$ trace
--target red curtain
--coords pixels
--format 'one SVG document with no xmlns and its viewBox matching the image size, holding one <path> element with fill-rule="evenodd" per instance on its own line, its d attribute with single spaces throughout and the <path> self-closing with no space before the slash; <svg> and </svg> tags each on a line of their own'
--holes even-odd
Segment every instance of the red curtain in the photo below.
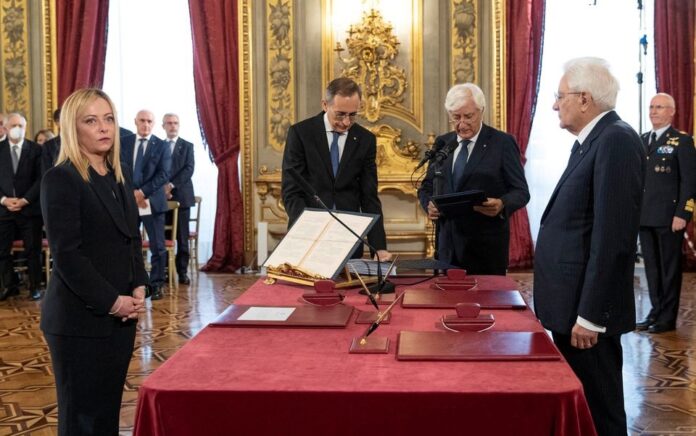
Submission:
<svg viewBox="0 0 696 436">
<path fill-rule="evenodd" d="M 541 64 L 544 23 L 545 0 L 506 1 L 506 39 L 507 57 L 506 61 L 507 109 L 507 128 L 509 133 L 516 137 L 520 148 L 522 163 L 526 162 L 525 154 L 527 148 L 535 110 L 541 72 Z M 510 227 L 509 268 L 527 268 L 533 265 L 533 245 L 527 211 L 525 207 L 511 215 Z"/>
<path fill-rule="evenodd" d="M 86 87 L 94 87 L 101 88 L 103 83 L 106 53 L 109 0 L 56 0 L 57 36 L 58 101 L 59 105 L 75 90 Z"/>
<path fill-rule="evenodd" d="M 676 102 L 676 114 L 673 123 L 675 128 L 692 133 L 694 122 L 693 104 L 694 92 L 694 77 L 696 70 L 694 63 L 694 35 L 696 23 L 695 18 L 696 0 L 655 0 L 654 30 L 657 88 L 659 92 L 665 92 L 673 96 Z M 687 268 L 692 270 L 696 268 L 696 256 L 685 240 L 683 251 Z M 687 232 L 690 240 L 696 242 L 696 234 L 693 221 L 687 225 Z"/>
<path fill-rule="evenodd" d="M 243 206 L 239 183 L 238 158 L 240 149 L 239 134 L 239 110 L 237 18 L 237 1 L 189 0 L 193 45 L 194 80 L 199 119 L 203 138 L 218 168 L 217 208 L 213 242 L 213 255 L 202 269 L 204 271 L 233 272 L 241 266 L 243 261 Z"/>
</svg>

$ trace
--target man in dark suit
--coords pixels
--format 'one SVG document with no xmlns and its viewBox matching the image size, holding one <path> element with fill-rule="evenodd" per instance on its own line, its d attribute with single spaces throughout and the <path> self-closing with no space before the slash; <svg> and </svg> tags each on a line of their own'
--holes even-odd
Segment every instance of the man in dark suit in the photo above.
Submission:
<svg viewBox="0 0 696 436">
<path fill-rule="evenodd" d="M 322 104 L 323 112 L 290 127 L 285 146 L 283 160 L 282 194 L 290 228 L 306 207 L 318 207 L 311 198 L 285 170 L 295 168 L 315 190 L 325 204 L 338 210 L 376 214 L 380 218 L 368 234 L 368 241 L 377 251 L 380 260 L 389 260 L 392 256 L 386 249 L 386 237 L 384 229 L 381 204 L 377 193 L 376 138 L 371 132 L 354 122 L 359 109 L 362 95 L 359 86 L 352 79 L 338 78 L 329 83 Z M 353 255 L 360 258 L 363 252 L 359 250 Z"/>
<path fill-rule="evenodd" d="M 647 166 L 640 224 L 640 239 L 652 309 L 644 320 L 636 324 L 636 329 L 657 333 L 674 330 L 676 326 L 682 280 L 681 262 L 683 237 L 687 222 L 692 218 L 696 193 L 696 151 L 693 140 L 690 136 L 675 129 L 671 125 L 675 112 L 675 101 L 669 94 L 659 93 L 651 100 L 649 113 L 653 129 L 641 136 L 647 152 Z"/>
<path fill-rule="evenodd" d="M 172 155 L 170 180 L 165 186 L 165 193 L 169 199 L 179 202 L 176 240 L 177 240 L 176 266 L 179 283 L 189 285 L 190 281 L 187 272 L 190 256 L 188 241 L 189 241 L 189 228 L 190 210 L 195 201 L 192 179 L 195 165 L 193 144 L 179 137 L 179 118 L 177 114 L 169 113 L 164 115 L 162 126 L 167 135 L 166 142 Z M 170 213 L 166 220 L 171 221 Z"/>
<path fill-rule="evenodd" d="M 446 97 L 445 106 L 455 130 L 437 138 L 432 150 L 446 152 L 448 156 L 442 162 L 429 165 L 427 173 L 419 191 L 419 198 L 421 205 L 431 219 L 437 221 L 437 258 L 452 265 L 461 266 L 473 274 L 505 275 L 508 266 L 509 244 L 509 216 L 528 202 L 530 198 L 518 147 L 512 136 L 486 125 L 482 121 L 485 108 L 485 96 L 479 87 L 470 83 L 456 85 L 450 89 Z M 449 194 L 470 190 L 483 190 L 488 199 L 481 205 L 475 206 L 469 215 L 455 218 L 443 217 L 431 199 L 433 195 Z"/>
<path fill-rule="evenodd" d="M 0 113 L 0 142 L 4 141 L 7 138 L 5 126 L 7 123 L 7 115 L 1 112 Z"/>
<path fill-rule="evenodd" d="M 613 111 L 619 86 L 606 61 L 596 58 L 579 58 L 568 62 L 558 88 L 553 109 L 559 112 L 560 126 L 577 136 L 568 164 L 557 185 L 542 216 L 536 247 L 534 273 L 534 302 L 536 313 L 543 326 L 551 331 L 555 343 L 581 381 L 599 435 L 625 435 L 627 431 L 623 397 L 621 334 L 633 330 L 635 323 L 633 279 L 645 164 L 645 153 L 637 133 Z"/>
<path fill-rule="evenodd" d="M 141 210 L 141 219 L 145 227 L 149 239 L 151 255 L 150 263 L 151 267 L 150 276 L 151 296 L 154 301 L 163 297 L 161 288 L 164 283 L 164 269 L 166 261 L 165 234 L 164 236 L 165 214 L 168 210 L 164 186 L 168 182 L 171 168 L 171 154 L 167 145 L 160 139 L 151 133 L 154 125 L 154 114 L 147 110 L 142 110 L 136 115 L 135 122 L 138 133 L 122 138 L 121 159 L 123 166 L 131 171 L 136 202 Z"/>
<path fill-rule="evenodd" d="M 41 147 L 25 138 L 26 118 L 14 112 L 7 117 L 7 139 L 0 143 L 0 290 L 0 300 L 5 300 L 9 296 L 17 293 L 17 289 L 10 286 L 12 271 L 11 248 L 17 229 L 23 241 L 29 274 L 29 293 L 32 300 L 40 299 L 39 285 L 41 278 L 41 239 L 42 223 L 39 196 L 41 176 Z"/>
</svg>

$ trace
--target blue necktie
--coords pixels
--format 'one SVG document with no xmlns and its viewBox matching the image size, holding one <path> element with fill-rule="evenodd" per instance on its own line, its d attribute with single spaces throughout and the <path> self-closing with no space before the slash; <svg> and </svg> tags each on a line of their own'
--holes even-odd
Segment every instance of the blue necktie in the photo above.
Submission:
<svg viewBox="0 0 696 436">
<path fill-rule="evenodd" d="M 332 142 L 330 148 L 330 153 L 333 172 L 334 178 L 338 172 L 339 162 L 339 150 L 338 141 L 340 134 L 340 132 L 332 132 L 333 136 Z"/>
<path fill-rule="evenodd" d="M 139 141 L 138 149 L 137 149 L 133 173 L 133 181 L 134 187 L 139 188 L 142 183 L 143 156 L 144 158 L 144 144 L 147 140 L 145 138 L 141 138 Z"/>
<path fill-rule="evenodd" d="M 455 161 L 453 171 L 453 190 L 458 190 L 464 175 L 464 171 L 466 164 L 468 160 L 468 146 L 471 141 L 467 139 L 461 141 L 461 149 Z"/>
</svg>

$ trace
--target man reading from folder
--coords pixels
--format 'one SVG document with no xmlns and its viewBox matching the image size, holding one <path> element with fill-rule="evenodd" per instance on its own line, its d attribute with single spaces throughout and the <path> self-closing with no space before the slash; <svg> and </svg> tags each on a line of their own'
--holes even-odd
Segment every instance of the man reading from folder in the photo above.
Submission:
<svg viewBox="0 0 696 436">
<path fill-rule="evenodd" d="M 337 78 L 329 83 L 322 104 L 323 111 L 317 115 L 291 126 L 288 132 L 283 159 L 282 195 L 290 227 L 301 214 L 305 207 L 317 207 L 309 194 L 305 192 L 286 170 L 293 167 L 312 187 L 327 206 L 336 210 L 376 214 L 380 217 L 369 233 L 368 240 L 377 251 L 376 255 L 383 261 L 391 259 L 391 255 L 386 249 L 386 238 L 383 222 L 381 204 L 377 194 L 376 139 L 373 134 L 355 122 L 361 99 L 361 91 L 357 83 L 347 78 Z M 354 257 L 362 257 L 362 251 L 358 250 Z"/>
<path fill-rule="evenodd" d="M 457 84 L 450 89 L 446 97 L 445 106 L 454 130 L 437 138 L 432 151 L 452 150 L 442 162 L 429 165 L 427 173 L 419 191 L 420 204 L 431 219 L 438 221 L 437 248 L 437 259 L 464 268 L 471 274 L 505 275 L 508 266 L 509 232 L 508 218 L 515 211 L 526 205 L 530 198 L 518 147 L 512 136 L 482 123 L 486 102 L 482 90 L 473 83 Z M 487 195 L 487 200 L 480 205 L 473 207 L 472 213 L 466 216 L 448 218 L 443 216 L 431 200 L 432 195 L 450 194 L 470 190 L 481 190 Z M 434 176 L 439 166 L 441 177 Z"/>
</svg>

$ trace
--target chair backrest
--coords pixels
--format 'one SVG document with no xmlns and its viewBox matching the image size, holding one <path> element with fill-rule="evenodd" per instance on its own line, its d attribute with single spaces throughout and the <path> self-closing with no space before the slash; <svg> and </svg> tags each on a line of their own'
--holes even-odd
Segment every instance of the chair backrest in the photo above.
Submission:
<svg viewBox="0 0 696 436">
<path fill-rule="evenodd" d="M 189 223 L 194 222 L 195 222 L 195 231 L 197 235 L 199 233 L 200 219 L 201 207 L 202 197 L 200 196 L 195 196 L 194 199 L 194 206 L 196 210 L 195 213 L 195 217 L 194 219 L 194 215 L 191 215 L 189 219 Z"/>
<path fill-rule="evenodd" d="M 176 240 L 177 236 L 178 212 L 179 206 L 180 208 L 180 203 L 176 201 L 170 200 L 166 202 L 168 210 L 172 211 L 172 220 L 171 224 L 165 224 L 165 235 L 169 233 L 171 240 Z"/>
</svg>

